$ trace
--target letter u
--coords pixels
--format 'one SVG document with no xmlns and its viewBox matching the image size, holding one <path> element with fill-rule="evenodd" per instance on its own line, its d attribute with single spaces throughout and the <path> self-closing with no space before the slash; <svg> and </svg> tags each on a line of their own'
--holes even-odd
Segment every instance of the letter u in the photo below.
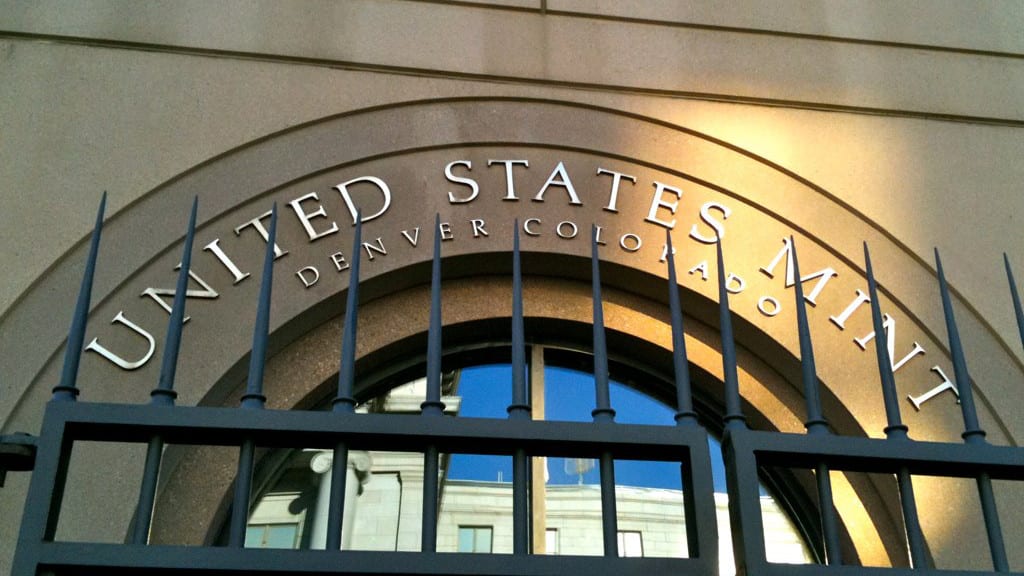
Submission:
<svg viewBox="0 0 1024 576">
<path fill-rule="evenodd" d="M 145 365 L 151 358 L 155 350 L 155 339 L 151 334 L 125 317 L 123 311 L 119 311 L 110 324 L 121 323 L 147 340 L 149 348 L 145 355 L 140 359 L 133 362 L 124 359 L 103 346 L 98 342 L 98 338 L 94 338 L 85 348 L 86 352 L 93 351 L 116 365 L 124 370 L 135 370 Z"/>
</svg>

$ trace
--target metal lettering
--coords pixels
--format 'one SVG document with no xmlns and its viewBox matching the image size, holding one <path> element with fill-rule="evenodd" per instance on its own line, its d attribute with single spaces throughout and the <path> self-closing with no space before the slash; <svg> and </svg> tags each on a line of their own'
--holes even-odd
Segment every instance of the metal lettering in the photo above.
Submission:
<svg viewBox="0 0 1024 576">
<path fill-rule="evenodd" d="M 523 227 L 524 233 L 530 236 L 538 236 L 541 234 L 530 228 L 531 223 L 541 224 L 541 220 L 537 218 L 529 218 L 523 222 Z"/>
<path fill-rule="evenodd" d="M 219 238 L 202 248 L 205 251 L 210 251 L 217 259 L 221 264 L 225 266 L 232 275 L 234 279 L 233 284 L 237 284 L 251 275 L 249 272 L 243 273 L 224 252 L 219 245 L 220 240 Z"/>
<path fill-rule="evenodd" d="M 603 227 L 596 225 L 594 225 L 595 231 L 594 241 L 599 245 L 606 245 L 606 242 L 602 238 Z"/>
<path fill-rule="evenodd" d="M 127 319 L 124 315 L 123 311 L 119 311 L 110 324 L 122 324 L 146 339 L 148 346 L 148 350 L 139 360 L 133 361 L 127 360 L 111 351 L 99 343 L 98 338 L 94 338 L 85 348 L 85 352 L 92 351 L 111 362 L 123 370 L 131 371 L 142 367 L 149 361 L 155 350 L 155 339 L 149 332 Z"/>
<path fill-rule="evenodd" d="M 923 404 L 943 392 L 950 391 L 957 397 L 957 401 L 959 404 L 959 393 L 958 389 L 943 372 L 939 366 L 933 366 L 931 370 L 937 372 L 942 379 L 942 383 L 921 395 L 916 397 L 908 395 L 908 399 L 915 409 L 920 411 Z"/>
<path fill-rule="evenodd" d="M 387 255 L 387 251 L 383 245 L 381 237 L 378 237 L 374 243 L 363 242 L 362 245 L 370 261 L 374 260 L 375 254 L 376 253 L 383 255 Z"/>
<path fill-rule="evenodd" d="M 612 180 L 609 197 L 609 201 L 604 210 L 612 212 L 617 212 L 617 200 L 621 182 L 623 178 L 630 180 L 634 185 L 637 181 L 636 177 L 622 173 L 617 172 L 598 167 L 597 175 L 607 174 L 612 176 Z"/>
<path fill-rule="evenodd" d="M 252 226 L 263 239 L 265 242 L 269 240 L 269 233 L 260 220 L 271 218 L 271 211 L 267 211 L 267 212 L 254 219 L 244 223 L 234 229 L 235 236 L 240 236 L 242 230 L 247 227 Z M 281 249 L 275 241 L 274 250 L 275 260 L 289 253 Z"/>
<path fill-rule="evenodd" d="M 420 228 L 416 227 L 414 230 L 414 234 L 410 235 L 407 230 L 402 230 L 401 233 L 411 245 L 415 247 L 417 245 Z"/>
<path fill-rule="evenodd" d="M 781 310 L 781 305 L 778 300 L 770 296 L 764 296 L 758 300 L 757 309 L 764 315 L 770 317 L 776 316 Z M 766 306 L 770 304 L 771 308 L 770 311 Z"/>
<path fill-rule="evenodd" d="M 473 229 L 473 237 L 476 238 L 482 236 L 489 236 L 488 232 L 484 228 L 485 224 L 484 220 L 480 219 L 472 219 L 471 222 Z"/>
<path fill-rule="evenodd" d="M 528 168 L 529 164 L 527 160 L 494 160 L 488 159 L 488 167 L 497 164 L 504 164 L 505 168 L 506 182 L 506 194 L 502 199 L 508 201 L 518 201 L 515 192 L 513 170 L 513 165 L 521 165 Z"/>
<path fill-rule="evenodd" d="M 566 239 L 570 239 L 575 238 L 578 234 L 578 229 L 577 225 L 573 222 L 569 221 L 561 221 L 556 227 L 556 234 L 561 238 Z M 563 234 L 563 228 L 567 225 L 571 231 L 567 234 Z"/>
<path fill-rule="evenodd" d="M 375 213 L 371 215 L 362 215 L 362 221 L 364 223 L 379 217 L 383 214 L 390 208 L 391 200 L 391 193 L 389 188 L 385 182 L 379 178 L 371 176 L 365 176 L 349 180 L 332 187 L 340 193 L 351 215 L 354 226 L 359 213 L 353 202 L 348 187 L 354 184 L 364 182 L 374 185 L 382 195 L 383 200 L 382 207 Z"/>
<path fill-rule="evenodd" d="M 785 280 L 785 287 L 789 288 L 795 285 L 795 274 L 792 262 L 793 248 L 789 238 L 785 237 L 783 241 L 784 246 L 772 261 L 767 268 L 761 267 L 760 271 L 774 279 L 774 270 L 784 257 L 786 261 Z M 804 300 L 812 306 L 816 306 L 816 299 L 830 279 L 839 275 L 833 268 L 829 267 L 816 272 L 802 276 L 800 280 L 803 283 L 817 278 L 819 279 L 810 292 L 805 293 Z"/>
<path fill-rule="evenodd" d="M 189 298 L 216 299 L 220 296 L 212 287 L 196 274 L 193 270 L 189 270 L 188 277 L 198 283 L 204 290 L 198 290 L 186 289 L 185 296 Z M 176 293 L 176 289 L 159 289 L 148 287 L 139 295 L 143 297 L 149 296 L 162 308 L 170 315 L 172 312 L 172 306 L 162 299 L 161 296 L 168 296 L 173 299 Z M 173 270 L 180 270 L 182 264 L 178 264 Z M 187 316 L 183 318 L 183 323 L 188 321 L 191 317 Z"/>
<path fill-rule="evenodd" d="M 328 229 L 318 232 L 314 229 L 310 221 L 314 218 L 327 216 L 324 208 L 319 202 L 319 198 L 317 192 L 312 192 L 287 203 L 291 207 L 298 217 L 311 242 L 339 231 L 338 225 L 333 221 Z M 312 200 L 317 202 L 318 210 L 311 212 L 305 212 L 301 205 L 303 201 Z"/>
<path fill-rule="evenodd" d="M 534 198 L 533 201 L 540 202 L 544 202 L 544 195 L 550 186 L 559 186 L 565 188 L 569 196 L 571 205 L 583 205 L 579 199 L 570 178 L 565 169 L 564 163 L 560 161 L 552 172 L 548 179 Z M 557 181 L 556 176 L 559 178 Z"/>
<path fill-rule="evenodd" d="M 439 225 L 439 231 L 441 236 L 441 240 L 444 241 L 452 240 L 455 237 L 452 231 L 450 222 L 441 222 Z"/>
<path fill-rule="evenodd" d="M 870 297 L 858 288 L 856 291 L 856 297 L 838 317 L 830 315 L 829 320 L 835 324 L 841 330 L 845 330 L 845 323 L 854 312 L 861 306 L 866 303 L 870 302 Z"/>
<path fill-rule="evenodd" d="M 726 280 L 726 287 L 727 291 L 733 294 L 740 294 L 746 287 L 746 282 L 739 276 L 733 273 L 729 273 Z"/>
<path fill-rule="evenodd" d="M 346 260 L 342 252 L 337 252 L 330 255 L 330 257 L 338 272 L 349 269 L 350 265 Z"/>
<path fill-rule="evenodd" d="M 664 221 L 657 218 L 657 213 L 660 208 L 664 208 L 668 209 L 670 213 L 674 215 L 678 207 L 678 202 L 682 194 L 682 190 L 654 180 L 653 184 L 656 189 L 651 202 L 648 215 L 644 220 L 664 227 L 670 229 L 674 228 L 676 221 L 674 218 L 670 221 Z M 666 202 L 663 198 L 665 191 L 673 193 L 676 197 L 675 201 Z"/>
<path fill-rule="evenodd" d="M 468 203 L 475 199 L 478 195 L 480 190 L 478 183 L 474 180 L 469 178 L 456 176 L 451 171 L 453 167 L 457 165 L 464 166 L 471 171 L 472 167 L 471 161 L 465 160 L 457 160 L 447 164 L 444 171 L 447 180 L 453 183 L 465 185 L 469 187 L 471 192 L 469 196 L 465 198 L 456 198 L 454 192 L 449 191 L 448 196 L 449 202 L 453 204 L 462 203 Z"/>
<path fill-rule="evenodd" d="M 692 225 L 689 235 L 693 239 L 706 244 L 714 244 L 724 237 L 725 232 L 723 223 L 714 218 L 711 214 L 712 209 L 717 210 L 721 212 L 723 221 L 731 215 L 731 209 L 724 205 L 714 202 L 708 202 L 701 206 L 700 211 L 700 219 L 715 231 L 715 236 L 711 237 L 705 236 L 698 231 L 697 224 Z"/>
<path fill-rule="evenodd" d="M 701 262 L 689 270 L 688 273 L 691 275 L 698 271 L 702 272 L 701 273 L 701 278 L 704 282 L 708 280 L 708 263 L 706 260 Z"/>
<path fill-rule="evenodd" d="M 318 269 L 313 266 L 307 266 L 295 272 L 297 275 L 307 289 L 311 287 L 317 283 L 320 277 Z M 311 279 L 306 276 L 311 272 L 312 276 Z"/>
<path fill-rule="evenodd" d="M 663 263 L 667 261 L 668 255 L 668 244 L 663 244 L 662 255 L 658 261 Z M 672 252 L 673 257 L 677 252 L 676 248 L 673 245 Z"/>
<path fill-rule="evenodd" d="M 642 244 L 641 238 L 635 234 L 628 233 L 620 236 L 619 244 L 621 248 L 629 252 L 636 252 L 641 248 Z M 627 246 L 627 239 L 628 239 L 633 247 Z"/>
<path fill-rule="evenodd" d="M 911 359 L 915 356 L 926 353 L 918 342 L 914 342 L 911 351 L 896 363 L 894 352 L 895 347 L 896 327 L 895 319 L 887 314 L 883 314 L 883 328 L 886 334 L 886 344 L 894 373 Z M 869 341 L 875 337 L 875 332 L 874 331 L 861 338 L 855 338 L 854 341 L 862 350 L 866 350 L 866 346 Z"/>
</svg>

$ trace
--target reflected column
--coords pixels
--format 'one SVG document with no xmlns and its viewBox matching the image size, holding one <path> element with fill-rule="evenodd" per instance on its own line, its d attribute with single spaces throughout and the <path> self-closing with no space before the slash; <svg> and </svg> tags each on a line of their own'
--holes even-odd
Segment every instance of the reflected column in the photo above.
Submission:
<svg viewBox="0 0 1024 576">
<path fill-rule="evenodd" d="M 342 528 L 342 549 L 349 549 L 352 538 L 352 527 L 356 512 L 356 501 L 364 486 L 370 480 L 372 461 L 369 452 L 350 450 L 348 454 L 346 487 Z M 328 513 L 329 509 L 333 453 L 329 451 L 320 451 L 314 455 L 310 462 L 310 467 L 319 477 L 319 483 L 317 499 L 312 516 L 312 529 L 310 543 L 310 549 L 325 549 L 326 543 Z"/>
</svg>

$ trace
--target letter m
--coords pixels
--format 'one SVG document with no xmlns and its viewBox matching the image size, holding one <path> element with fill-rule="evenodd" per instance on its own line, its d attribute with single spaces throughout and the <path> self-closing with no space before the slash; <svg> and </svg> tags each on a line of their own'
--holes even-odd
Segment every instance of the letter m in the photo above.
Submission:
<svg viewBox="0 0 1024 576">
<path fill-rule="evenodd" d="M 783 238 L 783 247 L 767 267 L 759 270 L 771 278 L 775 278 L 775 270 L 784 257 L 786 262 L 785 277 L 785 288 L 795 286 L 795 273 L 793 265 L 793 247 L 789 238 Z M 801 283 L 817 279 L 817 282 L 809 292 L 805 292 L 804 300 L 812 306 L 816 306 L 816 300 L 830 279 L 839 275 L 833 268 L 828 267 L 816 272 L 804 275 L 800 279 Z"/>
</svg>

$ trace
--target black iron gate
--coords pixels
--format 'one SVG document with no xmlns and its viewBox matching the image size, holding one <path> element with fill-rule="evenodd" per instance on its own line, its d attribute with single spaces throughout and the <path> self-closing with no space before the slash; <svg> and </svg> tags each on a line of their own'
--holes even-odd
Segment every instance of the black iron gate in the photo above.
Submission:
<svg viewBox="0 0 1024 576">
<path fill-rule="evenodd" d="M 527 387 L 518 224 L 514 240 L 512 298 L 512 402 L 507 420 L 442 418 L 441 377 L 440 240 L 435 226 L 427 368 L 427 396 L 418 416 L 355 413 L 353 393 L 361 226 L 356 225 L 336 399 L 330 412 L 265 410 L 262 383 L 268 331 L 277 212 L 271 218 L 247 387 L 239 408 L 175 407 L 174 380 L 196 216 L 193 205 L 166 341 L 160 379 L 148 406 L 79 402 L 76 378 L 105 206 L 101 201 L 87 266 L 69 337 L 62 380 L 53 392 L 39 436 L 12 435 L 0 437 L 0 482 L 7 471 L 33 470 L 14 565 L 14 576 L 82 574 L 425 574 L 541 575 L 582 574 L 718 574 L 718 542 L 707 436 L 693 409 L 674 261 L 668 257 L 668 288 L 673 337 L 677 427 L 617 424 L 611 407 L 596 237 L 592 245 L 594 379 L 597 399 L 592 424 L 531 421 Z M 965 425 L 964 444 L 911 441 L 901 421 L 888 351 L 874 339 L 888 423 L 885 440 L 832 435 L 822 413 L 801 282 L 795 284 L 808 433 L 792 434 L 748 430 L 741 408 L 736 357 L 721 248 L 718 244 L 718 283 L 726 406 L 724 443 L 731 526 L 738 573 L 755 575 L 904 574 L 918 573 L 975 574 L 931 568 L 919 522 L 911 479 L 913 475 L 976 478 L 994 572 L 1010 573 L 991 481 L 1024 479 L 1024 449 L 989 445 L 978 423 L 942 265 L 936 252 L 940 288 Z M 326 550 L 267 550 L 243 548 L 257 448 L 316 448 L 334 450 L 334 463 L 346 462 L 348 449 L 379 449 L 418 452 L 425 456 L 421 552 L 339 551 L 346 479 L 345 466 L 333 466 Z M 227 546 L 160 546 L 147 543 L 163 450 L 165 444 L 237 446 L 239 455 Z M 72 447 L 82 441 L 146 443 L 147 454 L 132 533 L 124 545 L 54 541 Z M 513 554 L 472 555 L 436 552 L 438 457 L 441 452 L 509 455 L 513 460 Z M 535 456 L 591 457 L 600 463 L 604 557 L 534 555 L 530 553 L 529 462 Z M 683 484 L 688 558 L 618 558 L 613 462 L 618 458 L 679 462 Z M 885 473 L 896 477 L 910 568 L 867 568 L 844 563 L 829 471 Z M 757 471 L 764 466 L 813 469 L 817 490 L 822 563 L 811 565 L 770 564 L 766 559 Z M 866 268 L 875 334 L 884 334 L 870 259 L 865 245 Z M 1012 298 L 1024 341 L 1024 315 L 1007 261 Z M 796 279 L 801 278 L 794 246 L 793 263 Z"/>
</svg>

